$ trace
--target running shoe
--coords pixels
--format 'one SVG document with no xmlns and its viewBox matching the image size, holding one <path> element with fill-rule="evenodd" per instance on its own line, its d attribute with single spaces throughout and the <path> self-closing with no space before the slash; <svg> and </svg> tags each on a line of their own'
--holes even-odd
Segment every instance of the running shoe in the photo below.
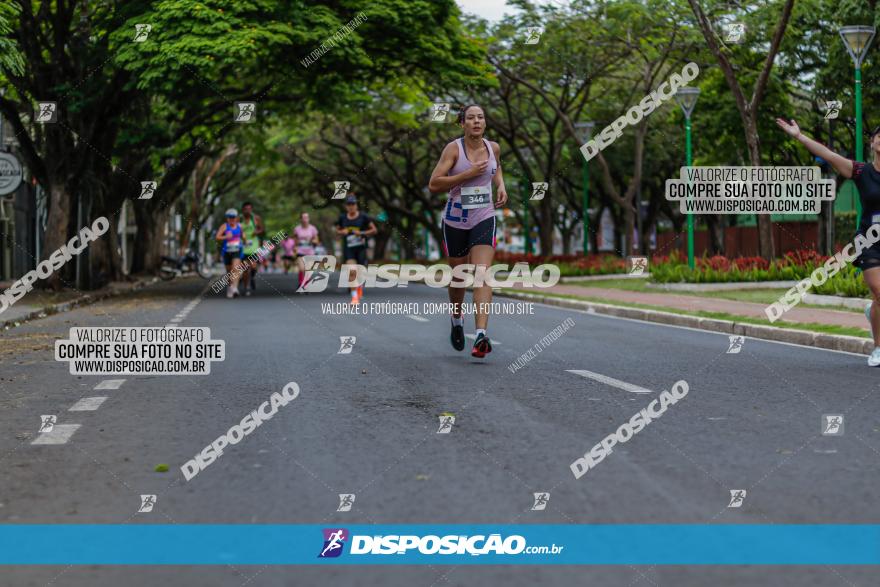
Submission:
<svg viewBox="0 0 880 587">
<path fill-rule="evenodd" d="M 251 296 L 252 292 L 250 289 L 249 289 L 245 291 L 245 296 L 247 297 Z"/>
<path fill-rule="evenodd" d="M 233 289 L 233 297 L 238 297 L 241 295 L 239 290 L 237 287 Z"/>
<path fill-rule="evenodd" d="M 349 302 L 353 305 L 356 305 L 360 303 L 360 300 L 357 294 L 356 294 L 352 296 L 351 297 L 351 302 Z"/>
<path fill-rule="evenodd" d="M 357 287 L 357 294 L 359 298 L 362 298 L 364 294 L 363 287 L 363 285 Z"/>
<path fill-rule="evenodd" d="M 234 291 L 232 287 L 230 286 L 231 287 L 227 287 L 226 297 L 230 299 L 234 297 Z"/>
<path fill-rule="evenodd" d="M 492 351 L 490 339 L 484 334 L 480 333 L 476 339 L 471 353 L 473 357 L 482 358 Z M 878 359 L 880 359 L 880 355 L 878 355 Z"/>
<path fill-rule="evenodd" d="M 873 367 L 880 366 L 880 347 L 875 347 L 871 354 L 868 358 L 867 362 L 868 366 Z"/>
<path fill-rule="evenodd" d="M 462 325 L 457 326 L 453 324 L 451 328 L 450 341 L 454 349 L 458 351 L 462 351 L 465 346 L 465 338 Z"/>
</svg>

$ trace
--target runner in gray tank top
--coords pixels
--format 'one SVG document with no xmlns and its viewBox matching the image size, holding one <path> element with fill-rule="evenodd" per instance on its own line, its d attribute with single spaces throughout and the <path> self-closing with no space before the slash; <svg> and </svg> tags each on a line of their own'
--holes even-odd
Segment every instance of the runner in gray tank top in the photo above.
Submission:
<svg viewBox="0 0 880 587">
<path fill-rule="evenodd" d="M 500 146 L 484 138 L 486 123 L 484 111 L 479 105 L 468 105 L 459 112 L 459 123 L 463 128 L 464 136 L 447 144 L 431 176 L 429 188 L 432 193 L 449 192 L 443 218 L 443 244 L 449 265 L 453 268 L 464 263 L 487 267 L 493 263 L 495 244 L 495 208 L 501 207 L 508 201 L 500 163 Z M 473 300 L 477 307 L 475 318 L 476 333 L 472 356 L 482 358 L 492 350 L 490 340 L 487 334 L 488 316 L 487 309 L 492 297 L 492 288 L 487 284 L 474 288 Z M 465 346 L 461 305 L 464 301 L 465 287 L 448 287 L 449 300 L 454 306 L 450 339 L 455 350 L 463 350 Z M 491 198 L 493 184 L 496 191 L 496 199 Z"/>
</svg>

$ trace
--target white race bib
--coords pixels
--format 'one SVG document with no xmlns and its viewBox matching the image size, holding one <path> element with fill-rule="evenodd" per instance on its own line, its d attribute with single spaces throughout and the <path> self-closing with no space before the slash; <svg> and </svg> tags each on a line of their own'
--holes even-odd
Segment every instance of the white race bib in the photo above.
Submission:
<svg viewBox="0 0 880 587">
<path fill-rule="evenodd" d="M 354 247 L 363 246 L 365 243 L 364 238 L 359 235 L 351 234 L 346 236 L 346 243 L 348 247 Z"/>
<path fill-rule="evenodd" d="M 489 186 L 470 186 L 461 188 L 461 203 L 462 209 L 471 209 L 488 207 L 492 205 L 491 194 L 491 190 Z"/>
</svg>

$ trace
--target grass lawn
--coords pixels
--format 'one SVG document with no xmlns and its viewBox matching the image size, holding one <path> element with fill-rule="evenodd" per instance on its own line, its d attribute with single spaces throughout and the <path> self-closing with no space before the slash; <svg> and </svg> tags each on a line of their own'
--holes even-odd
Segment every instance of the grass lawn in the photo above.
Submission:
<svg viewBox="0 0 880 587">
<path fill-rule="evenodd" d="M 661 306 L 622 302 L 589 296 L 580 296 L 542 292 L 540 294 L 550 297 L 579 300 L 642 309 L 662 311 L 676 314 L 718 319 L 765 326 L 769 326 L 767 320 L 730 314 L 721 312 L 689 311 Z M 773 326 L 815 332 L 852 336 L 864 338 L 869 334 L 869 330 L 857 328 L 813 323 L 800 323 L 779 320 L 773 323 Z M 520 289 L 517 293 L 523 293 Z"/>
</svg>

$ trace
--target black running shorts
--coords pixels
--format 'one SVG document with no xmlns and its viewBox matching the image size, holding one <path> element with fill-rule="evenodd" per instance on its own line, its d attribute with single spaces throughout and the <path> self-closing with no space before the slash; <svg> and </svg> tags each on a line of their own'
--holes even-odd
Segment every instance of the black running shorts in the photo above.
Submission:
<svg viewBox="0 0 880 587">
<path fill-rule="evenodd" d="M 880 243 L 875 243 L 875 244 L 863 250 L 861 254 L 857 257 L 853 263 L 854 265 L 864 272 L 869 269 L 880 267 Z"/>
<path fill-rule="evenodd" d="M 363 246 L 357 247 L 344 247 L 343 256 L 344 261 L 354 259 L 357 264 L 365 266 L 367 265 L 367 247 Z"/>
<path fill-rule="evenodd" d="M 233 259 L 242 259 L 242 254 L 239 250 L 239 252 L 227 252 L 223 253 L 223 257 L 224 265 L 228 266 L 232 264 Z"/>
<path fill-rule="evenodd" d="M 456 228 L 443 223 L 443 241 L 446 257 L 456 258 L 466 256 L 474 245 L 487 245 L 495 248 L 496 244 L 495 235 L 495 217 L 493 216 L 468 229 Z"/>
</svg>

